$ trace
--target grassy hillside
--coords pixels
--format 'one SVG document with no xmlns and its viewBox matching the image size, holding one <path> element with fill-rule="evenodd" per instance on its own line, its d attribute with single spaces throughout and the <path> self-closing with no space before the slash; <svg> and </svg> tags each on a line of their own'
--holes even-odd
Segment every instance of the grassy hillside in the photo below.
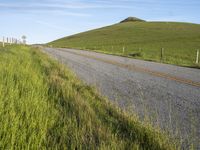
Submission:
<svg viewBox="0 0 200 150">
<path fill-rule="evenodd" d="M 64 47 L 91 50 L 108 53 L 132 57 L 140 59 L 149 60 L 167 63 L 180 65 L 185 66 L 191 66 L 195 67 L 200 66 L 200 64 L 195 64 L 196 54 L 197 49 L 200 49 L 200 25 L 194 24 L 185 23 L 165 22 L 126 22 L 124 23 L 116 24 L 114 25 L 86 32 L 71 36 L 54 41 L 48 44 L 54 47 Z M 161 61 L 161 48 L 165 48 L 164 49 L 163 59 Z M 122 50 L 124 46 L 124 51 Z"/>
<path fill-rule="evenodd" d="M 37 49 L 23 46 L 6 46 L 6 48 L 0 48 L 0 135 L 0 149 L 150 149 L 157 150 L 161 149 L 166 150 L 175 149 L 174 145 L 170 141 L 164 134 L 154 129 L 149 125 L 140 122 L 134 117 L 130 116 L 119 109 L 112 105 L 98 94 L 95 90 L 79 81 L 68 69 L 48 57 Z"/>
</svg>

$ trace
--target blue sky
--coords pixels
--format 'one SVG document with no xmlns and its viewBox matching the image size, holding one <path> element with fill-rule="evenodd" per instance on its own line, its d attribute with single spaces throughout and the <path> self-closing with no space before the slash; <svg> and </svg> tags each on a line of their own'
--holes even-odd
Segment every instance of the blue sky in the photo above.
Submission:
<svg viewBox="0 0 200 150">
<path fill-rule="evenodd" d="M 0 0 L 0 38 L 2 39 L 3 36 L 8 37 L 14 37 L 19 38 L 23 35 L 27 36 L 28 43 L 43 43 L 51 41 L 61 37 L 104 26 L 116 23 L 130 16 L 132 16 L 147 20 L 148 21 L 174 21 L 187 22 L 200 23 L 200 0 Z"/>
</svg>

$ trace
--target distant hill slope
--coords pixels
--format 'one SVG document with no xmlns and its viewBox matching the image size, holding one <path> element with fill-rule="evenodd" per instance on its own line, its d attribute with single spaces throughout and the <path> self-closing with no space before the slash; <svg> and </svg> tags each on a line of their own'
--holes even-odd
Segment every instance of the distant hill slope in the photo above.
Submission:
<svg viewBox="0 0 200 150">
<path fill-rule="evenodd" d="M 102 28 L 70 36 L 48 43 L 50 45 L 54 47 L 63 47 L 83 49 L 92 50 L 114 54 L 134 57 L 136 58 L 155 61 L 161 61 L 161 48 L 164 48 L 162 62 L 180 65 L 187 66 L 200 66 L 195 64 L 196 52 L 197 49 L 200 49 L 200 25 L 196 24 L 187 23 L 167 22 L 150 22 L 132 21 L 124 22 L 122 23 L 116 24 Z"/>
</svg>

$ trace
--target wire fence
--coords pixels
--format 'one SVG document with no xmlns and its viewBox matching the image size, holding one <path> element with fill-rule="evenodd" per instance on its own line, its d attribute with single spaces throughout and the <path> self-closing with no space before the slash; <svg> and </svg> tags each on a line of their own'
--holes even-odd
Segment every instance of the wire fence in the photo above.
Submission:
<svg viewBox="0 0 200 150">
<path fill-rule="evenodd" d="M 2 37 L 2 47 L 5 47 L 6 45 L 19 44 L 26 44 L 26 40 L 25 39 L 21 39 L 23 40 L 17 38 L 11 37 Z"/>
<path fill-rule="evenodd" d="M 200 50 L 198 49 L 191 49 L 191 48 L 187 50 L 186 49 L 182 50 L 179 48 L 178 50 L 167 48 L 162 47 L 154 49 L 152 48 L 140 48 L 142 47 L 137 48 L 125 46 L 111 45 L 105 45 L 103 46 L 92 46 L 78 47 L 79 49 L 88 50 L 92 50 L 94 51 L 106 53 L 119 55 L 137 58 L 141 58 L 145 60 L 149 60 L 158 62 L 175 64 L 182 65 L 188 65 L 190 66 L 195 65 L 199 66 L 200 64 Z"/>
</svg>

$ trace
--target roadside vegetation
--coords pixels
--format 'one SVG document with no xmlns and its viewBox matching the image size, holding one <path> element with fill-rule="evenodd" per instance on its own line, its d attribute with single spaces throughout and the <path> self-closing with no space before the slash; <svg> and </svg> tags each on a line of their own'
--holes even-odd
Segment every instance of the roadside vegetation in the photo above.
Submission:
<svg viewBox="0 0 200 150">
<path fill-rule="evenodd" d="M 196 24 L 185 23 L 167 22 L 125 22 L 110 26 L 86 32 L 59 39 L 55 41 L 48 43 L 49 46 L 57 47 L 70 48 L 74 48 L 86 50 L 90 50 L 100 52 L 117 55 L 135 58 L 140 59 L 173 64 L 183 66 L 196 67 L 200 67 L 200 63 L 198 64 L 195 63 L 196 59 L 197 49 L 200 49 L 200 25 Z M 163 54 L 161 54 L 161 49 L 163 49 Z"/>
<path fill-rule="evenodd" d="M 151 125 L 141 122 L 137 118 L 126 113 L 108 102 L 105 98 L 101 97 L 95 89 L 88 86 L 79 81 L 76 76 L 63 66 L 49 57 L 38 49 L 25 46 L 7 46 L 4 48 L 0 48 L 0 138 L 0 149 L 139 149 L 166 150 L 177 149 L 176 142 L 172 141 L 169 137 L 157 129 L 152 128 Z"/>
</svg>

